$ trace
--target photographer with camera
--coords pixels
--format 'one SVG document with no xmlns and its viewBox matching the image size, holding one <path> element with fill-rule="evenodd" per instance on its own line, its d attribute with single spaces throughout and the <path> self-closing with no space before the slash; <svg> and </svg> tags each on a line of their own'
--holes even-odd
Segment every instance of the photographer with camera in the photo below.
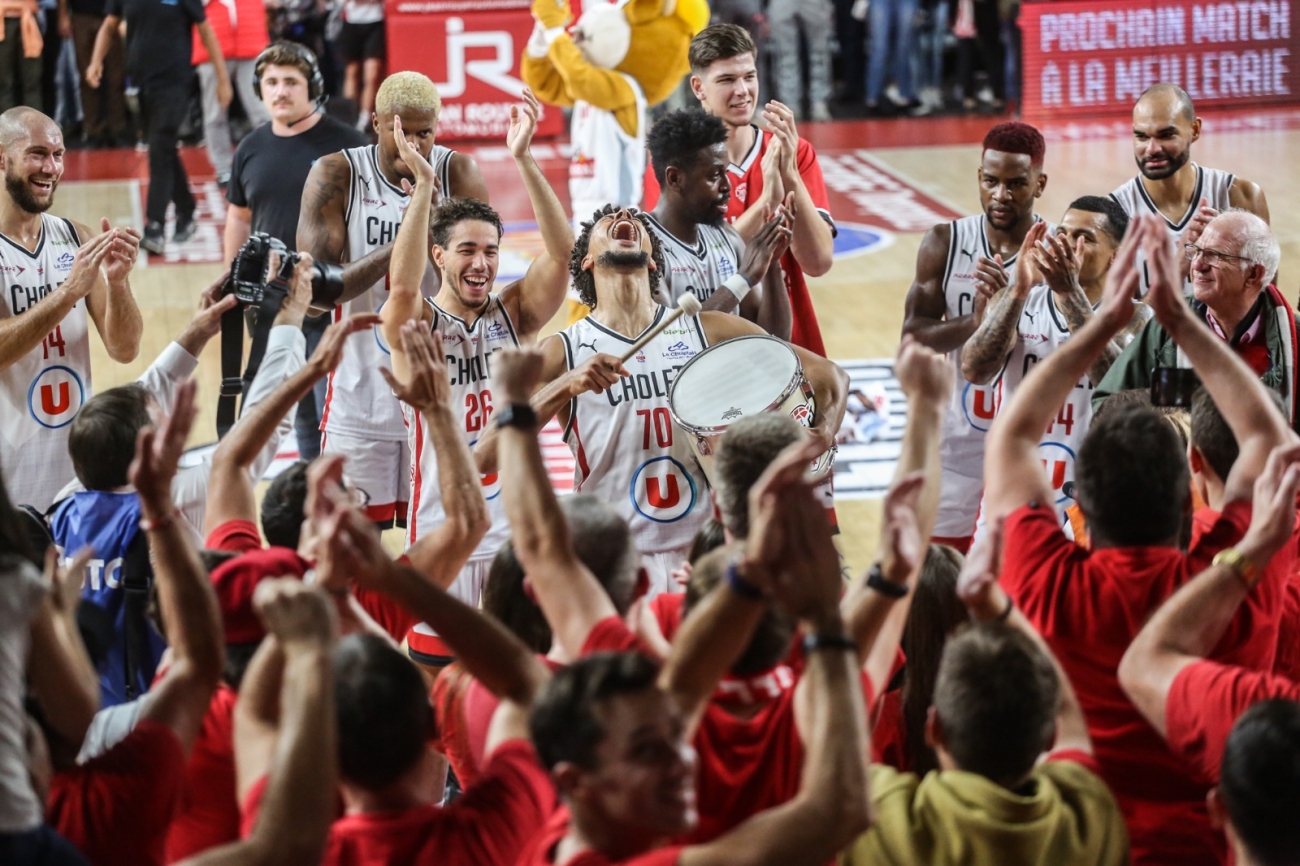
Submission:
<svg viewBox="0 0 1300 866">
<path fill-rule="evenodd" d="M 231 164 L 224 235 L 224 260 L 232 261 L 254 231 L 282 240 L 289 250 L 295 250 L 300 199 L 314 161 L 343 149 L 366 145 L 364 134 L 324 113 L 324 81 L 315 55 L 308 48 L 293 42 L 277 42 L 264 49 L 254 62 L 254 90 L 271 116 L 271 123 L 257 127 L 240 142 Z M 320 451 L 320 419 L 325 397 L 325 383 L 323 379 L 298 404 L 295 425 L 299 454 L 305 459 L 313 459 Z M 314 351 L 330 320 L 326 314 L 305 317 L 303 324 L 308 356 Z"/>
<path fill-rule="evenodd" d="M 1211 219 L 1195 243 L 1182 244 L 1176 252 L 1189 261 L 1193 312 L 1251 368 L 1266 386 L 1280 394 L 1291 426 L 1300 433 L 1300 416 L 1297 412 L 1297 368 L 1300 363 L 1300 349 L 1296 346 L 1296 314 L 1274 283 L 1281 255 L 1277 239 L 1265 220 L 1244 210 L 1229 210 Z M 1151 387 L 1153 369 L 1186 368 L 1189 364 L 1180 356 L 1172 336 L 1158 320 L 1149 321 L 1115 363 L 1091 395 L 1094 409 L 1110 394 L 1124 390 Z"/>
<path fill-rule="evenodd" d="M 425 212 L 445 196 L 488 201 L 483 175 L 472 158 L 433 143 L 442 99 L 432 81 L 420 73 L 406 70 L 387 77 L 377 93 L 373 123 L 379 144 L 345 150 L 320 159 L 312 168 L 302 195 L 296 247 L 323 262 L 345 262 L 339 316 L 376 312 L 388 299 L 387 277 L 402 214 L 412 202 Z M 389 364 L 390 342 L 377 330 L 353 335 L 341 364 L 331 375 L 322 418 L 322 453 L 346 453 L 351 477 L 371 494 L 367 515 L 380 526 L 405 525 L 412 459 L 400 406 L 378 369 Z M 395 117 L 407 144 L 434 168 L 435 180 L 414 198 L 415 169 L 402 158 L 394 129 Z M 419 291 L 430 298 L 438 289 L 438 277 L 424 248 L 425 269 Z"/>
</svg>

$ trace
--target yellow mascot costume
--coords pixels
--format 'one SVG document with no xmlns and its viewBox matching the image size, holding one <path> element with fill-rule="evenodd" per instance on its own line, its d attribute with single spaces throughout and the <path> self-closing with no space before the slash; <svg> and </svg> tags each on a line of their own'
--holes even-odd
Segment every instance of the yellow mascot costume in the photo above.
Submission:
<svg viewBox="0 0 1300 866">
<path fill-rule="evenodd" d="M 688 50 L 691 38 L 708 24 L 709 10 L 706 0 L 622 0 L 612 3 L 592 1 L 569 32 L 572 14 L 567 0 L 534 0 L 532 7 L 536 25 L 521 62 L 522 79 L 544 103 L 572 108 L 570 182 L 571 211 L 576 226 L 606 204 L 640 206 L 645 162 L 646 109 L 668 98 L 689 71 Z"/>
</svg>

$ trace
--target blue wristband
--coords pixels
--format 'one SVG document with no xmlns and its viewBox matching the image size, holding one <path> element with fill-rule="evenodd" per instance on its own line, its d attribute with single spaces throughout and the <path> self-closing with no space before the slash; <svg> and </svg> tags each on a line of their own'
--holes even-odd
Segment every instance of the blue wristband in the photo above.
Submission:
<svg viewBox="0 0 1300 866">
<path fill-rule="evenodd" d="M 734 560 L 728 564 L 725 574 L 726 580 L 732 591 L 742 598 L 753 601 L 764 601 L 766 597 L 762 589 L 757 585 L 746 580 L 738 572 L 738 562 Z"/>
</svg>

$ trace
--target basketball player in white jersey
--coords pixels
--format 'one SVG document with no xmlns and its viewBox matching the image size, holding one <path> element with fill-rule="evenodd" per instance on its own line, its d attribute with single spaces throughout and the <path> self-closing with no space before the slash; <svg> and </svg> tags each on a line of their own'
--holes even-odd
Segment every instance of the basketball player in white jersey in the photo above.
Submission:
<svg viewBox="0 0 1300 866">
<path fill-rule="evenodd" d="M 1128 217 L 1113 199 L 1087 195 L 1072 202 L 1053 236 L 1045 222 L 1035 223 L 1026 236 L 1016 262 L 1017 276 L 1007 291 L 1008 302 L 989 307 L 979 327 L 962 349 L 962 368 L 966 381 L 982 385 L 998 383 L 998 406 L 1006 405 L 1032 367 L 1058 348 L 1090 320 L 1102 297 L 1111 266 L 1129 225 Z M 1067 510 L 1073 504 L 1074 460 L 1092 420 L 1092 393 L 1133 335 L 1151 315 L 1148 307 L 1136 301 L 1133 321 L 1111 341 L 1068 397 L 1043 435 L 1039 448 L 1054 495 L 1058 516 L 1068 535 L 1071 529 Z"/>
<path fill-rule="evenodd" d="M 984 139 L 978 177 L 982 214 L 934 226 L 923 239 L 918 255 L 915 280 L 906 297 L 903 331 L 934 351 L 947 352 L 960 378 L 961 348 L 976 330 L 999 291 L 1005 299 L 1005 288 L 1015 279 L 1015 261 L 1027 233 L 1038 219 L 1032 208 L 1046 186 L 1047 176 L 1042 170 L 1046 142 L 1036 128 L 1021 122 L 1004 122 L 993 127 Z M 996 394 L 992 386 L 968 383 L 955 389 L 944 422 L 940 453 L 942 474 L 940 504 L 932 540 L 967 551 L 973 534 L 983 485 L 984 437 L 996 413 Z"/>
<path fill-rule="evenodd" d="M 790 299 L 783 283 L 779 260 L 764 268 L 780 236 L 779 224 L 791 228 L 790 221 L 768 219 L 747 245 L 726 219 L 731 192 L 726 151 L 727 128 L 720 119 L 697 108 L 675 111 L 661 118 L 650 131 L 648 142 L 654 171 L 661 189 L 659 202 L 646 218 L 653 232 L 661 239 L 666 268 L 660 281 L 659 302 L 671 308 L 682 294 L 690 292 L 700 300 L 704 309 L 738 313 L 777 337 L 789 340 L 791 327 Z M 793 201 L 793 194 L 786 196 L 784 215 Z"/>
<path fill-rule="evenodd" d="M 410 212 L 402 224 L 389 275 L 390 295 L 382 310 L 381 336 L 394 348 L 391 358 L 394 376 L 405 382 L 406 360 L 397 339 L 403 323 L 421 321 L 442 339 L 452 390 L 451 406 L 463 424 L 464 437 L 472 445 L 481 437 L 494 407 L 490 378 L 490 356 L 498 350 L 535 342 L 538 332 L 558 310 L 566 295 L 573 234 L 567 214 L 528 150 L 535 130 L 540 105 L 530 91 L 524 90 L 525 106 L 513 108 L 507 142 L 521 175 L 546 247 L 524 276 L 497 293 L 494 289 L 502 227 L 498 214 L 483 202 L 466 198 L 447 199 L 430 215 L 427 209 Z M 443 523 L 447 515 L 441 498 L 434 453 L 419 413 L 408 412 L 410 445 L 414 458 L 411 468 L 411 506 L 407 526 L 408 546 Z M 480 478 L 492 524 L 450 590 L 463 600 L 476 605 L 493 556 L 509 533 L 496 476 L 494 472 Z M 402 120 L 396 119 L 401 159 L 416 173 L 413 200 L 424 201 L 438 184 L 436 170 L 400 134 Z M 442 275 L 442 285 L 433 299 L 421 297 L 421 283 L 430 254 Z M 410 646 L 418 651 L 414 636 Z"/>
<path fill-rule="evenodd" d="M 1134 156 L 1140 173 L 1112 192 L 1111 196 L 1130 217 L 1143 213 L 1159 214 L 1175 244 L 1196 242 L 1208 221 L 1229 208 L 1244 209 L 1268 221 L 1269 215 L 1264 193 L 1258 185 L 1222 170 L 1203 167 L 1191 161 L 1191 145 L 1200 138 L 1201 124 L 1189 95 L 1178 85 L 1161 83 L 1150 87 L 1140 96 L 1133 109 Z M 1144 296 L 1151 285 L 1143 263 L 1140 290 Z M 1185 282 L 1189 277 L 1190 263 L 1180 256 L 1179 260 Z M 1191 283 L 1185 283 L 1185 293 L 1191 294 Z"/>
<path fill-rule="evenodd" d="M 131 228 L 111 228 L 105 219 L 97 236 L 87 226 L 47 214 L 64 170 L 65 149 L 60 129 L 50 118 L 31 108 L 17 107 L 0 114 L 0 162 L 6 186 L 0 198 L 0 415 L 0 467 L 12 501 L 45 511 L 61 488 L 76 477 L 67 449 L 69 425 L 92 392 L 88 327 L 92 321 L 111 359 L 121 363 L 133 361 L 138 352 L 143 323 L 127 279 L 138 254 L 140 235 Z"/>
<path fill-rule="evenodd" d="M 575 286 L 591 314 L 543 343 L 542 385 L 530 407 L 511 407 L 511 413 L 534 411 L 540 425 L 557 413 L 576 458 L 575 491 L 598 494 L 628 520 L 649 575 L 651 595 L 678 589 L 670 573 L 680 566 L 698 529 L 712 513 L 706 485 L 685 435 L 673 426 L 667 395 L 678 372 L 687 361 L 709 346 L 745 334 L 763 334 L 759 327 L 737 316 L 707 310 L 694 317 L 681 316 L 621 366 L 617 358 L 670 313 L 654 299 L 665 264 L 658 239 L 649 229 L 643 214 L 610 206 L 585 226 L 575 245 L 571 268 Z M 849 377 L 839 366 L 799 347 L 793 347 L 815 392 L 816 412 L 810 434 L 829 448 L 844 414 Z M 476 450 L 480 468 L 495 468 L 495 425 Z M 771 254 L 778 259 L 792 234 L 784 224 L 778 230 L 782 242 Z"/>
<path fill-rule="evenodd" d="M 443 195 L 487 199 L 486 183 L 472 158 L 433 143 L 441 99 L 431 80 L 417 72 L 400 72 L 388 77 L 379 88 L 373 122 L 379 144 L 341 151 L 316 161 L 304 187 L 296 240 L 298 250 L 311 253 L 316 260 L 346 263 L 343 274 L 344 292 L 334 312 L 335 321 L 353 314 L 378 312 L 388 297 L 387 274 L 398 227 L 408 204 L 415 171 L 403 160 L 394 136 L 394 119 L 399 117 L 406 142 L 434 167 L 437 183 L 429 187 L 419 206 L 426 210 Z M 389 344 L 377 329 L 350 336 L 343 362 L 330 376 L 321 424 L 323 452 L 347 454 L 349 481 L 369 495 L 368 515 L 383 527 L 405 521 L 408 496 L 410 457 L 400 404 L 377 370 L 389 364 Z M 429 296 L 437 290 L 437 275 L 429 264 L 422 291 Z"/>
</svg>

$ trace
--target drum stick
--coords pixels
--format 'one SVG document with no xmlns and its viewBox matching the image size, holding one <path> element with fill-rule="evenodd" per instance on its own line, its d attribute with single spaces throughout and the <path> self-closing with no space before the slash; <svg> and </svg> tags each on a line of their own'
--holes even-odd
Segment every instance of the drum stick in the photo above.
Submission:
<svg viewBox="0 0 1300 866">
<path fill-rule="evenodd" d="M 684 314 L 693 316 L 698 315 L 702 308 L 701 302 L 693 294 L 686 292 L 678 299 L 676 309 L 651 330 L 642 337 L 620 357 L 620 362 L 625 363 L 644 347 L 651 340 Z"/>
</svg>

